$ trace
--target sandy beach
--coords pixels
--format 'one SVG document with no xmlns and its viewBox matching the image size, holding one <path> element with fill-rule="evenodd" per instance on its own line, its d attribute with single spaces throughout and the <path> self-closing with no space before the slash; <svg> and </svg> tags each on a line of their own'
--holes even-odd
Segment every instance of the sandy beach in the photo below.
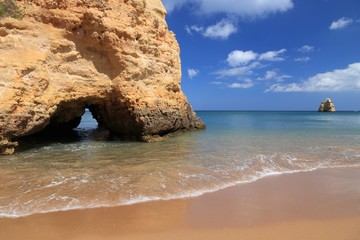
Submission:
<svg viewBox="0 0 360 240">
<path fill-rule="evenodd" d="M 256 1 L 216 0 L 55 0 L 0 0 L 0 240 L 360 240 L 360 8 L 360 0 L 332 1 L 260 0 Z"/>
<path fill-rule="evenodd" d="M 280 175 L 268 177 L 252 183 L 244 184 L 194 198 L 164 201 L 151 202 L 127 206 L 69 211 L 33 215 L 20 218 L 0 218 L 0 239 L 22 240 L 63 239 L 86 239 L 91 240 L 114 239 L 243 239 L 314 239 L 360 240 L 360 168 L 337 168 L 317 170 L 312 172 Z"/>
</svg>

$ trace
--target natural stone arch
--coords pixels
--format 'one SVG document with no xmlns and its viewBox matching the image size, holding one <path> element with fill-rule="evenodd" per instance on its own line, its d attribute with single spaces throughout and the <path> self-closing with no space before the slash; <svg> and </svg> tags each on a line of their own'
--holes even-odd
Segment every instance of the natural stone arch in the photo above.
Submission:
<svg viewBox="0 0 360 240">
<path fill-rule="evenodd" d="M 89 97 L 77 99 L 69 101 L 63 101 L 58 104 L 54 113 L 50 116 L 49 120 L 44 122 L 42 126 L 36 126 L 36 133 L 40 133 L 44 136 L 53 134 L 59 137 L 63 134 L 65 135 L 74 129 L 78 127 L 84 114 L 86 109 L 90 111 L 93 117 L 97 122 L 99 128 L 108 130 L 121 138 L 126 139 L 140 140 L 143 127 L 137 122 L 135 117 L 123 102 L 117 102 L 115 103 L 111 101 L 110 95 L 108 98 L 100 99 L 96 97 Z M 117 106 L 116 109 L 112 106 Z M 39 131 L 40 127 L 42 130 Z"/>
<path fill-rule="evenodd" d="M 49 121 L 44 128 L 45 131 L 52 132 L 60 132 L 67 131 L 71 130 L 75 128 L 80 124 L 82 117 L 85 113 L 85 109 L 89 109 L 99 104 L 105 100 L 89 97 L 85 99 L 79 99 L 68 101 L 64 101 L 59 103 L 54 112 L 50 117 Z"/>
<path fill-rule="evenodd" d="M 85 108 L 89 108 L 99 123 L 114 133 L 128 138 L 145 141 L 150 141 L 177 131 L 199 129 L 205 128 L 204 124 L 198 119 L 180 88 L 181 70 L 178 44 L 173 33 L 168 30 L 165 20 L 166 11 L 160 0 L 98 1 L 53 1 L 50 5 L 47 0 L 17 1 L 19 7 L 24 10 L 24 18 L 20 20 L 8 18 L 0 19 L 0 153 L 13 153 L 17 139 L 43 131 L 46 128 L 55 127 L 70 128 L 76 125 Z"/>
</svg>

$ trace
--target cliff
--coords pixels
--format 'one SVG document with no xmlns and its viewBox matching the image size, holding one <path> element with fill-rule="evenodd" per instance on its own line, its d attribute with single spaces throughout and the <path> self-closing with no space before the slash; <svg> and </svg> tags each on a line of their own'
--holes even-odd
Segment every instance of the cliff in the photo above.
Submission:
<svg viewBox="0 0 360 240">
<path fill-rule="evenodd" d="M 181 70 L 180 66 L 179 47 L 174 34 L 169 30 L 165 21 L 166 10 L 160 0 L 33 0 L 23 1 L 15 1 L 23 16 L 21 20 L 8 17 L 0 19 L 0 153 L 13 153 L 17 140 L 48 128 L 59 130 L 76 127 L 85 109 L 88 107 L 100 125 L 119 135 L 138 140 L 147 141 L 181 130 L 204 129 L 204 124 L 198 119 L 180 88 Z"/>
<path fill-rule="evenodd" d="M 335 107 L 331 99 L 329 98 L 326 99 L 321 103 L 318 111 L 321 112 L 336 112 Z"/>
</svg>

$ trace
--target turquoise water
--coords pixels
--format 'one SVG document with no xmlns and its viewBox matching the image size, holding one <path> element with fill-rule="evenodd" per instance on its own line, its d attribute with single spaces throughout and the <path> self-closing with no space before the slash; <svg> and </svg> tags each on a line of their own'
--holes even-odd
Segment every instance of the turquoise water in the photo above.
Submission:
<svg viewBox="0 0 360 240">
<path fill-rule="evenodd" d="M 83 118 L 83 122 L 75 132 L 80 137 L 73 142 L 54 141 L 23 150 L 11 156 L 0 156 L 0 217 L 18 217 L 37 213 L 109 206 L 127 205 L 147 201 L 191 197 L 218 190 L 226 187 L 249 182 L 271 175 L 314 170 L 320 168 L 345 167 L 360 167 L 360 113 L 354 112 L 321 113 L 313 112 L 198 112 L 198 116 L 207 124 L 206 131 L 191 132 L 157 143 L 145 143 L 102 140 L 105 132 L 94 129 L 95 123 L 91 121 L 91 115 L 87 112 Z"/>
</svg>

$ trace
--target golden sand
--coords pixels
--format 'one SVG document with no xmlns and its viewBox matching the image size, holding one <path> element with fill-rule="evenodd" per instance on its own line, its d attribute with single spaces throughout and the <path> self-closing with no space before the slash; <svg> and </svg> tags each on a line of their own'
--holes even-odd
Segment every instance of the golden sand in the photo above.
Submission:
<svg viewBox="0 0 360 240">
<path fill-rule="evenodd" d="M 299 240 L 360 240 L 360 168 L 344 168 L 342 169 L 325 169 L 312 172 L 292 174 L 268 177 L 249 184 L 244 184 L 213 193 L 206 194 L 196 198 L 152 202 L 127 206 L 38 214 L 27 217 L 11 219 L 7 218 L 0 218 L 0 239 L 19 240 L 85 239 L 90 240 L 118 239 L 233 239 L 250 240 L 254 239 Z"/>
</svg>

